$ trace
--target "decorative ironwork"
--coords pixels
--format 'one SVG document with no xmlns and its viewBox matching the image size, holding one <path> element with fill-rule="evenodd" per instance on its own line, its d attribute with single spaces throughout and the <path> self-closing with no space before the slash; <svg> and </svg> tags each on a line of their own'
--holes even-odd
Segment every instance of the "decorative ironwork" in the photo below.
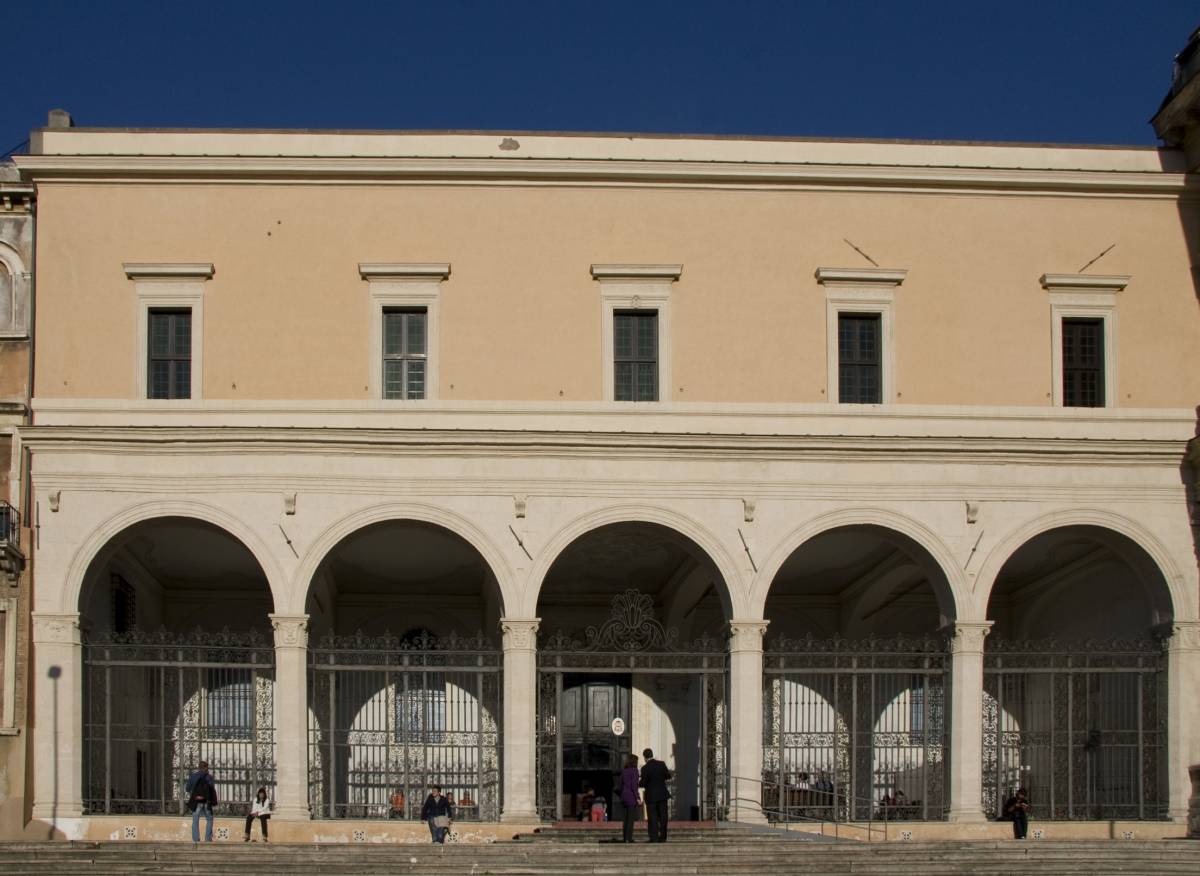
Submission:
<svg viewBox="0 0 1200 876">
<path fill-rule="evenodd" d="M 455 802 L 458 820 L 497 820 L 500 809 L 500 728 L 502 652 L 482 634 L 434 636 L 426 632 L 403 638 L 389 634 L 369 638 L 360 632 L 347 636 L 327 635 L 308 651 L 310 807 L 315 818 L 417 819 L 429 784 L 438 783 Z"/>
<path fill-rule="evenodd" d="M 984 656 L 983 749 L 983 804 L 986 812 L 998 817 L 1005 799 L 1019 786 L 1027 787 L 1036 814 L 1043 818 L 1084 820 L 1095 819 L 1152 820 L 1167 817 L 1165 764 L 1167 699 L 1165 643 L 1142 639 L 1092 639 L 1070 642 L 1050 639 L 1031 641 L 988 638 Z"/>
<path fill-rule="evenodd" d="M 944 815 L 948 741 L 944 684 L 949 671 L 949 642 L 938 636 L 873 637 L 861 640 L 807 635 L 799 638 L 772 637 L 764 649 L 764 794 L 777 797 L 763 800 L 764 807 L 782 817 L 801 816 L 840 820 L 868 819 L 877 805 L 889 819 L 941 819 Z"/>
<path fill-rule="evenodd" d="M 569 673 L 633 674 L 700 676 L 701 707 L 698 714 L 699 752 L 696 781 L 697 801 L 703 818 L 714 818 L 726 808 L 728 795 L 728 699 L 727 688 L 728 654 L 726 639 L 703 633 L 690 642 L 682 642 L 677 629 L 664 626 L 655 614 L 653 597 L 631 588 L 613 597 L 609 615 L 603 623 L 586 627 L 582 634 L 569 635 L 560 630 L 541 638 L 538 651 L 539 678 L 537 693 L 537 808 L 541 818 L 553 821 L 563 817 L 563 737 L 562 732 L 563 676 Z"/>
<path fill-rule="evenodd" d="M 199 629 L 183 634 L 162 630 L 88 633 L 83 639 L 84 697 L 84 813 L 176 814 L 182 811 L 183 783 L 200 758 L 209 761 L 224 811 L 247 810 L 257 787 L 275 785 L 275 750 L 273 718 L 274 650 L 270 640 L 260 632 L 207 631 Z"/>
</svg>

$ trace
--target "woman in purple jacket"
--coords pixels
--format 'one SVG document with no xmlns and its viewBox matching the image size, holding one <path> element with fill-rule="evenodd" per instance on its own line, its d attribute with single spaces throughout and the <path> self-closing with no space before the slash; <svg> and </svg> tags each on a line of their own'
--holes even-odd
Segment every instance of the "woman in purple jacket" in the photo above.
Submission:
<svg viewBox="0 0 1200 876">
<path fill-rule="evenodd" d="M 632 753 L 625 757 L 621 778 L 621 787 L 620 796 L 624 809 L 623 832 L 623 842 L 632 844 L 634 826 L 637 816 L 640 803 L 638 757 Z"/>
</svg>

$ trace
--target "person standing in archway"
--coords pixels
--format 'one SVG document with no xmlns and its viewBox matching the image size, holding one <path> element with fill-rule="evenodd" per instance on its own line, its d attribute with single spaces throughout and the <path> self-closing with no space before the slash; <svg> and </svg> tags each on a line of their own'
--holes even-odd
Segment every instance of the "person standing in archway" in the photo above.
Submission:
<svg viewBox="0 0 1200 876">
<path fill-rule="evenodd" d="M 664 762 L 654 759 L 653 750 L 648 748 L 642 752 L 646 761 L 641 770 L 639 785 L 644 789 L 644 797 L 646 805 L 649 839 L 651 843 L 662 843 L 666 841 L 668 822 L 668 802 L 671 796 L 667 783 L 673 776 Z"/>
<path fill-rule="evenodd" d="M 1028 827 L 1028 814 L 1031 807 L 1026 795 L 1026 788 L 1017 788 L 1015 795 L 1005 802 L 1004 814 L 1011 819 L 1013 826 L 1014 839 L 1022 840 L 1026 838 Z"/>
<path fill-rule="evenodd" d="M 639 782 L 638 757 L 634 754 L 627 754 L 625 758 L 621 778 L 620 798 L 624 808 L 623 831 L 623 843 L 633 843 L 634 823 L 637 817 L 637 810 L 641 802 L 638 790 Z"/>
</svg>

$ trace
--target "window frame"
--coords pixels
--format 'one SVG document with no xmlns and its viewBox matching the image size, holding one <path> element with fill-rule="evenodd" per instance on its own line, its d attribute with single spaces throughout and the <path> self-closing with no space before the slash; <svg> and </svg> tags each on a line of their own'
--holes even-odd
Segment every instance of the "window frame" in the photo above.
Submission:
<svg viewBox="0 0 1200 876">
<path fill-rule="evenodd" d="M 682 272 L 682 265 L 656 264 L 592 264 L 590 270 L 592 278 L 600 285 L 602 396 L 604 401 L 621 405 L 652 405 L 670 401 L 673 395 L 671 365 L 671 285 L 678 281 Z M 657 316 L 657 399 L 653 401 L 617 401 L 615 397 L 615 371 L 616 367 L 614 337 L 615 317 L 618 311 L 655 311 Z"/>
<path fill-rule="evenodd" d="M 894 324 L 895 289 L 903 283 L 907 275 L 907 269 L 859 268 L 833 268 L 821 267 L 816 270 L 816 280 L 825 289 L 826 312 L 826 359 L 827 369 L 826 396 L 828 403 L 841 406 L 865 407 L 872 404 L 885 405 L 895 404 L 897 379 L 895 359 Z M 880 401 L 876 403 L 840 402 L 840 354 L 839 317 L 843 314 L 877 314 L 880 321 Z"/>
<path fill-rule="evenodd" d="M 617 309 L 613 312 L 614 356 L 614 401 L 628 402 L 657 401 L 661 398 L 659 340 L 659 314 L 656 309 L 624 310 Z M 616 349 L 616 322 L 623 318 L 631 319 L 635 328 L 633 344 L 635 352 L 628 358 L 619 358 Z M 616 376 L 617 367 L 622 364 L 632 365 L 631 392 L 634 398 L 624 399 L 616 398 L 617 383 Z M 654 347 L 653 358 L 647 359 L 643 358 L 636 353 L 637 339 L 645 325 L 653 319 L 653 333 Z M 654 390 L 653 398 L 637 398 L 638 376 L 641 370 L 653 364 Z"/>
<path fill-rule="evenodd" d="M 1117 293 L 1125 288 L 1132 277 L 1123 275 L 1043 274 L 1039 281 L 1048 294 L 1051 320 L 1051 399 L 1053 407 L 1065 409 L 1063 343 L 1063 320 L 1068 319 L 1094 319 L 1102 322 L 1104 399 L 1102 405 L 1083 407 L 1070 406 L 1074 410 L 1090 411 L 1117 407 L 1118 392 L 1117 349 L 1115 340 L 1117 329 Z"/>
<path fill-rule="evenodd" d="M 882 379 L 884 370 L 883 357 L 883 322 L 882 313 L 873 311 L 855 311 L 840 309 L 837 314 L 838 326 L 838 390 L 839 396 L 837 400 L 839 404 L 881 404 L 883 395 Z M 875 323 L 875 345 L 873 351 L 873 362 L 846 362 L 842 345 L 841 323 L 847 320 L 858 322 L 869 321 Z M 878 398 L 870 400 L 846 400 L 842 399 L 841 370 L 844 364 L 859 368 L 873 368 L 876 375 L 876 387 Z"/>
<path fill-rule="evenodd" d="M 214 274 L 213 265 L 208 263 L 169 264 L 163 263 L 125 263 L 123 267 L 127 277 L 134 282 L 135 316 L 137 336 L 134 383 L 137 398 L 164 405 L 180 404 L 202 399 L 203 368 L 204 283 Z M 188 399 L 149 399 L 149 324 L 151 310 L 191 310 L 191 359 L 190 394 Z"/>
<path fill-rule="evenodd" d="M 152 307 L 147 310 L 148 347 L 146 364 L 147 382 L 147 398 L 154 400 L 183 400 L 191 398 L 191 386 L 190 381 L 192 362 L 191 352 L 192 308 L 164 308 Z M 174 328 L 174 319 L 186 316 L 188 324 L 188 342 L 186 353 L 177 350 L 172 353 L 156 356 L 149 338 L 153 333 L 153 326 L 156 318 L 164 318 L 168 320 L 169 327 Z M 152 396 L 153 382 L 150 376 L 156 361 L 166 361 L 169 365 L 168 395 L 164 396 Z M 172 395 L 176 385 L 174 364 L 186 361 L 188 363 L 189 387 L 187 396 Z"/>
<path fill-rule="evenodd" d="M 381 314 L 381 330 L 386 330 L 389 315 L 403 317 L 403 329 L 402 333 L 404 352 L 397 354 L 387 352 L 386 336 L 381 342 L 381 397 L 388 401 L 412 401 L 425 400 L 428 396 L 428 311 L 424 308 L 405 308 L 383 307 Z M 408 328 L 407 317 L 418 314 L 423 317 L 424 323 L 422 328 L 423 340 L 423 352 L 415 354 L 408 351 Z M 402 362 L 402 394 L 398 396 L 387 396 L 386 364 L 389 360 Z M 420 361 L 424 367 L 422 381 L 422 393 L 419 398 L 409 397 L 408 362 Z"/>
<path fill-rule="evenodd" d="M 450 263 L 359 263 L 360 278 L 368 282 L 369 323 L 371 339 L 367 346 L 370 359 L 368 366 L 368 390 L 372 399 L 390 404 L 395 403 L 413 404 L 438 399 L 440 350 L 439 309 L 440 285 L 450 276 Z M 423 399 L 384 399 L 383 365 L 384 351 L 384 313 L 389 310 L 424 310 L 426 315 L 425 394 Z"/>
<path fill-rule="evenodd" d="M 0 338 L 16 340 L 29 338 L 30 332 L 30 294 L 31 276 L 17 250 L 6 242 L 0 240 L 0 265 L 9 279 L 7 292 L 0 288 L 0 294 L 7 294 L 11 318 L 7 324 L 0 324 Z"/>
</svg>

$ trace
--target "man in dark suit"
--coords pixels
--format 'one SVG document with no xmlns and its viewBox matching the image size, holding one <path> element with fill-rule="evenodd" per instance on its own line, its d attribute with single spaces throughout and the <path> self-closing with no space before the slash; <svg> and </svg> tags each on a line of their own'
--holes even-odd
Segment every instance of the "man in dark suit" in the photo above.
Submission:
<svg viewBox="0 0 1200 876">
<path fill-rule="evenodd" d="M 643 788 L 646 808 L 649 841 L 661 843 L 666 841 L 668 821 L 668 801 L 671 796 L 666 782 L 673 777 L 664 762 L 654 759 L 652 750 L 648 748 L 643 751 L 645 762 L 641 769 L 639 785 Z"/>
</svg>

